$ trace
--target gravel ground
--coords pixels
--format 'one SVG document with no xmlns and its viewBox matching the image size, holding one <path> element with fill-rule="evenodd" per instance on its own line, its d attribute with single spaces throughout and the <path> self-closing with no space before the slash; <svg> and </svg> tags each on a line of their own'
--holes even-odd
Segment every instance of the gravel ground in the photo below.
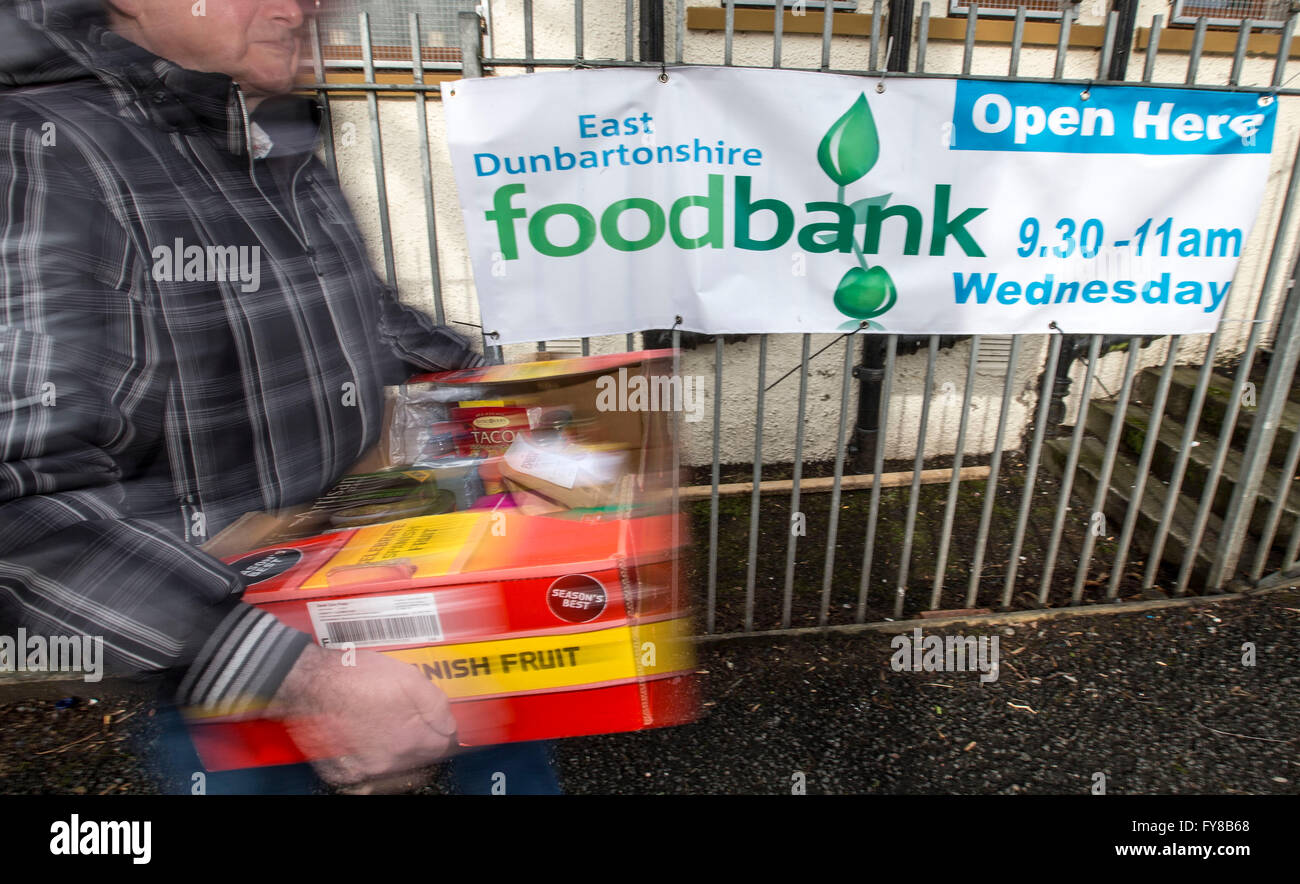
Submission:
<svg viewBox="0 0 1300 884">
<path fill-rule="evenodd" d="M 800 773 L 808 794 L 1087 794 L 1097 772 L 1105 773 L 1108 794 L 1297 794 L 1300 779 L 1300 592 L 1288 589 L 1243 600 L 1120 614 L 1053 618 L 1004 626 L 962 627 L 934 631 L 998 637 L 1002 666 L 998 681 L 981 685 L 977 673 L 895 672 L 890 668 L 892 632 L 760 638 L 704 643 L 698 652 L 704 716 L 695 724 L 678 728 L 559 741 L 556 763 L 566 791 L 577 794 L 790 793 Z M 143 794 L 158 792 L 155 775 L 139 748 L 157 735 L 149 700 L 128 695 L 99 699 L 88 696 L 60 710 L 49 697 L 0 704 L 0 793 Z M 1255 666 L 1242 665 L 1245 642 L 1255 643 Z M 440 775 L 424 792 L 447 788 Z"/>
</svg>

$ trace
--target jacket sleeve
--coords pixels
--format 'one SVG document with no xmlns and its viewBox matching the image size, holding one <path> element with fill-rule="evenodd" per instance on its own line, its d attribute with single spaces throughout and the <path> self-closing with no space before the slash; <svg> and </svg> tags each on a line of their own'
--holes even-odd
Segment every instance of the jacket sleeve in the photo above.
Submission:
<svg viewBox="0 0 1300 884">
<path fill-rule="evenodd" d="M 162 424 L 169 372 L 166 335 L 158 330 L 138 289 L 141 260 L 96 184 L 95 166 L 85 159 L 72 133 L 60 132 L 58 147 L 41 145 L 41 121 L 0 113 L 0 443 L 0 620 L 10 630 L 23 626 L 30 635 L 102 638 L 102 667 L 115 673 L 167 675 L 180 683 L 178 702 L 214 713 L 245 711 L 270 698 L 311 639 L 239 600 L 245 586 L 239 574 L 178 536 L 179 514 L 171 528 L 138 514 L 141 475 L 150 458 L 166 458 Z M 173 499 L 154 503 L 157 513 L 180 505 Z"/>
<path fill-rule="evenodd" d="M 402 363 L 384 378 L 386 384 L 400 384 L 411 374 L 422 372 L 433 372 L 477 367 L 484 364 L 484 357 L 472 347 L 466 338 L 446 326 L 438 326 L 431 317 L 414 307 L 400 302 L 391 286 L 381 284 L 381 308 L 380 331 L 386 347 Z"/>
</svg>

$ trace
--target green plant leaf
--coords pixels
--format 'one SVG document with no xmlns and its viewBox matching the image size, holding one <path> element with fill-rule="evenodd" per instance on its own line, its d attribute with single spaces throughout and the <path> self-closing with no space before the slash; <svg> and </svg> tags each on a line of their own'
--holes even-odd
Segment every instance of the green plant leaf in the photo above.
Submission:
<svg viewBox="0 0 1300 884">
<path fill-rule="evenodd" d="M 868 210 L 873 205 L 883 208 L 887 205 L 893 193 L 889 193 L 874 197 L 862 199 L 852 203 L 851 207 L 853 211 L 855 219 L 855 224 L 864 224 L 866 221 Z"/>
<path fill-rule="evenodd" d="M 839 186 L 845 186 L 863 177 L 875 164 L 879 155 L 879 139 L 873 116 L 864 94 L 861 94 L 849 110 L 832 125 L 823 138 L 818 149 L 818 162 L 825 173 Z"/>
<path fill-rule="evenodd" d="M 876 317 L 890 310 L 898 297 L 891 277 L 882 266 L 877 265 L 868 269 L 853 267 L 845 273 L 836 289 L 833 301 L 835 307 L 843 314 L 860 320 Z"/>
</svg>

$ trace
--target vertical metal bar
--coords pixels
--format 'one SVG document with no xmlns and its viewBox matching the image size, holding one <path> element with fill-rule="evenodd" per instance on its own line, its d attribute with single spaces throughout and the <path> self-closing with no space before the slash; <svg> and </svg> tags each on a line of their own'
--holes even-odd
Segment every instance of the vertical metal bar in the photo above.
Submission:
<svg viewBox="0 0 1300 884">
<path fill-rule="evenodd" d="M 462 71 L 465 78 L 478 78 L 483 76 L 481 20 L 477 14 L 472 12 L 460 12 L 457 16 L 458 33 L 461 52 Z"/>
<path fill-rule="evenodd" d="M 533 0 L 523 0 L 524 36 L 524 56 L 526 63 L 534 59 L 534 32 L 533 9 Z M 525 64 L 526 73 L 533 73 L 535 68 L 532 64 Z"/>
<path fill-rule="evenodd" d="M 634 51 L 635 9 L 635 0 L 626 0 L 625 5 L 625 61 L 632 61 L 634 57 Z M 526 2 L 531 2 L 531 0 L 526 0 Z"/>
<path fill-rule="evenodd" d="M 460 50 L 463 78 L 480 78 L 483 73 L 481 54 L 482 46 L 481 21 L 477 13 L 465 11 L 457 14 L 458 43 Z M 488 344 L 489 330 L 479 326 L 479 330 L 486 360 L 491 364 L 501 364 L 503 360 L 503 348 Z"/>
<path fill-rule="evenodd" d="M 868 70 L 877 72 L 880 41 L 880 36 L 882 32 L 882 0 L 874 0 L 871 25 L 871 33 Z"/>
<path fill-rule="evenodd" d="M 781 64 L 781 58 L 784 21 L 784 0 L 776 0 L 773 7 L 774 14 L 773 27 L 774 39 L 772 68 L 779 68 Z"/>
<path fill-rule="evenodd" d="M 1192 46 L 1190 51 L 1185 83 L 1190 85 L 1195 83 L 1203 47 L 1208 22 L 1206 16 L 1200 16 L 1197 20 L 1193 36 Z"/>
<path fill-rule="evenodd" d="M 1008 567 L 1002 599 L 1002 608 L 1010 607 L 1017 575 L 1020 555 L 1032 506 L 1032 500 L 1052 398 L 1051 392 L 1059 361 L 1063 339 L 1063 335 L 1052 335 L 1050 341 L 1047 363 L 1043 376 L 1043 387 L 1039 393 L 1038 408 L 1034 422 L 1034 433 L 1030 448 L 1030 455 L 1026 470 L 1025 484 L 1008 562 Z"/>
<path fill-rule="evenodd" d="M 1279 423 L 1288 398 L 1300 353 L 1300 291 L 1295 287 L 1300 279 L 1300 262 L 1296 263 L 1290 286 L 1286 288 L 1285 303 L 1266 377 L 1259 399 L 1260 404 L 1250 431 L 1224 519 L 1208 581 L 1210 589 L 1219 590 L 1236 569 L 1276 436 Z M 1242 360 L 1234 388 L 1242 385 L 1251 368 L 1251 361 Z M 1230 441 L 1231 431 L 1224 434 L 1223 441 Z M 1236 389 L 1234 395 L 1240 399 L 1240 390 Z"/>
<path fill-rule="evenodd" d="M 383 156 L 382 139 L 379 120 L 378 97 L 376 91 L 367 91 L 367 101 L 371 126 L 372 157 L 374 165 L 382 243 L 384 250 L 386 281 L 391 286 L 396 286 L 396 277 Z M 359 20 L 362 43 L 364 82 L 370 84 L 376 83 L 368 13 L 361 11 Z"/>
<path fill-rule="evenodd" d="M 675 36 L 675 60 L 677 64 L 682 64 L 684 59 L 685 5 L 685 0 L 677 0 L 676 7 Z"/>
<path fill-rule="evenodd" d="M 1243 19 L 1239 30 L 1230 73 L 1228 83 L 1234 86 L 1240 84 L 1240 77 L 1254 21 L 1250 19 Z"/>
<path fill-rule="evenodd" d="M 1256 556 L 1249 573 L 1252 581 L 1258 582 L 1261 578 L 1271 550 L 1285 505 L 1289 497 L 1298 464 L 1300 464 L 1300 432 L 1295 432 L 1292 437 L 1279 480 L 1279 485 L 1274 491 L 1275 498 L 1267 516 L 1266 521 L 1260 536 Z"/>
<path fill-rule="evenodd" d="M 426 226 L 434 303 L 435 321 L 438 325 L 445 325 L 445 319 L 440 276 L 440 263 L 437 244 L 435 199 L 433 190 L 427 121 L 426 97 L 424 91 L 416 91 L 415 96 L 415 106 L 425 212 Z M 412 57 L 412 74 L 414 83 L 424 83 L 422 52 L 419 33 L 419 22 L 417 13 L 410 13 L 408 17 Z"/>
<path fill-rule="evenodd" d="M 1298 557 L 1300 557 L 1300 519 L 1297 519 L 1292 531 L 1290 540 L 1283 558 L 1282 570 L 1287 573 L 1296 567 Z"/>
<path fill-rule="evenodd" d="M 1023 38 L 1026 10 L 1022 5 L 1017 7 L 1014 23 L 1008 75 L 1013 77 L 1017 75 Z"/>
<path fill-rule="evenodd" d="M 809 352 L 811 336 L 806 333 L 802 336 L 802 348 L 793 471 L 793 484 L 790 508 L 791 521 L 789 529 L 781 628 L 789 628 L 791 620 L 794 574 L 796 558 L 797 535 L 794 528 L 795 520 L 804 518 L 799 510 L 803 461 L 802 457 L 805 429 Z"/>
<path fill-rule="evenodd" d="M 574 9 L 574 32 L 575 60 L 581 62 L 584 58 L 584 0 L 575 0 Z"/>
<path fill-rule="evenodd" d="M 1149 40 L 1145 57 L 1142 82 L 1149 83 L 1153 80 L 1164 16 L 1160 14 L 1155 14 L 1152 19 L 1152 24 L 1148 34 Z"/>
<path fill-rule="evenodd" d="M 924 454 L 932 396 L 933 377 L 939 341 L 939 335 L 931 335 L 929 341 L 920 420 L 917 432 L 917 449 L 914 459 L 914 467 L 904 531 L 904 540 L 900 561 L 895 597 L 894 618 L 901 617 L 903 612 L 915 525 L 919 501 L 921 472 L 924 466 Z"/>
<path fill-rule="evenodd" d="M 832 3 L 828 0 L 824 7 L 823 14 L 822 47 L 821 70 L 825 71 L 829 69 L 830 63 L 830 54 L 834 15 Z"/>
<path fill-rule="evenodd" d="M 856 339 L 854 334 L 845 335 L 845 349 L 839 420 L 836 447 L 836 457 L 828 529 L 827 546 L 819 621 L 819 626 L 826 626 L 828 618 L 838 524 L 842 477 L 846 450 L 845 442 L 852 372 L 853 346 Z"/>
<path fill-rule="evenodd" d="M 671 603 L 673 611 L 681 608 L 680 578 L 680 560 L 679 551 L 681 546 L 680 521 L 681 440 L 680 435 L 683 414 L 674 409 L 670 416 L 670 424 L 672 428 L 672 483 L 671 516 Z M 672 334 L 673 362 L 672 378 L 681 384 L 681 329 L 674 327 Z"/>
<path fill-rule="evenodd" d="M 725 0 L 724 58 L 724 66 L 731 66 L 733 62 L 734 22 L 735 0 Z"/>
<path fill-rule="evenodd" d="M 1138 336 L 1128 341 L 1128 352 L 1122 386 L 1112 418 L 1100 473 L 1098 479 L 1090 518 L 1098 513 L 1102 513 L 1104 522 L 1105 503 L 1110 492 L 1110 483 L 1122 433 L 1126 411 L 1135 375 L 1141 340 Z M 1072 605 L 1081 602 L 1085 583 L 1097 537 L 1089 524 L 1089 530 L 1084 532 L 1083 548 L 1080 554 L 1072 596 Z"/>
<path fill-rule="evenodd" d="M 935 577 L 929 605 L 930 611 L 939 608 L 951 541 L 951 536 L 960 484 L 960 475 L 974 389 L 980 344 L 980 335 L 971 337 L 971 351 L 969 357 L 953 463 L 935 572 Z"/>
<path fill-rule="evenodd" d="M 1070 31 L 1076 14 L 1076 7 L 1070 5 L 1063 10 L 1059 28 L 1054 73 L 1055 79 L 1063 79 L 1068 52 Z"/>
<path fill-rule="evenodd" d="M 858 603 L 855 622 L 864 622 L 879 510 L 885 445 L 884 439 L 897 352 L 897 336 L 889 334 L 886 350 L 886 358 L 877 421 L 877 436 L 874 455 L 872 491 L 861 573 Z"/>
<path fill-rule="evenodd" d="M 1045 560 L 1039 596 L 1040 605 L 1046 603 L 1049 594 L 1072 490 L 1084 433 L 1092 386 L 1102 339 L 1101 335 L 1093 334 L 1091 338 L 1084 381 L 1080 393 L 1080 403 L 1062 480 L 1052 531 Z"/>
<path fill-rule="evenodd" d="M 1002 450 L 1022 343 L 1022 335 L 1013 335 L 998 422 L 990 465 L 990 472 L 986 485 L 985 498 L 975 548 L 975 553 L 967 595 L 967 607 L 973 607 L 977 598 L 997 488 Z"/>
<path fill-rule="evenodd" d="M 922 2 L 919 22 L 918 41 L 916 64 L 915 72 L 924 72 L 925 67 L 930 15 L 930 2 Z"/>
<path fill-rule="evenodd" d="M 581 352 L 582 356 L 590 356 L 590 337 L 581 337 Z"/>
<path fill-rule="evenodd" d="M 753 488 L 751 496 L 750 520 L 744 630 L 752 632 L 755 595 L 760 506 L 760 488 L 762 476 L 762 444 L 765 397 L 765 373 L 768 335 L 759 335 L 758 371 L 753 472 Z"/>
<path fill-rule="evenodd" d="M 979 9 L 978 4 L 973 2 L 970 6 L 967 17 L 964 38 L 963 60 L 961 72 L 964 76 L 970 74 L 973 60 L 973 54 L 975 43 Z"/>
<path fill-rule="evenodd" d="M 1287 62 L 1290 55 L 1290 48 L 1299 15 L 1290 15 L 1284 27 L 1279 42 L 1279 47 L 1272 80 L 1272 86 L 1276 88 L 1281 86 Z"/>
<path fill-rule="evenodd" d="M 719 335 L 715 340 L 715 355 L 713 399 L 712 467 L 711 484 L 707 595 L 706 604 L 706 634 L 713 634 L 716 621 L 716 604 L 719 501 L 721 414 L 723 363 L 723 339 Z"/>
<path fill-rule="evenodd" d="M 1184 420 L 1184 428 L 1179 447 L 1179 453 L 1166 490 L 1166 498 L 1149 553 L 1143 581 L 1143 590 L 1152 588 L 1161 562 L 1165 545 L 1175 509 L 1181 494 L 1182 485 L 1192 448 L 1196 443 L 1195 438 L 1204 402 L 1207 396 L 1214 364 L 1214 359 L 1223 327 L 1221 323 L 1209 340 L 1192 398 Z M 1189 548 L 1184 555 L 1193 554 Z M 1229 302 L 1233 299 L 1230 291 Z"/>
<path fill-rule="evenodd" d="M 1109 78 L 1109 71 L 1114 45 L 1118 18 L 1116 12 L 1112 11 L 1107 15 L 1103 44 L 1099 60 L 1098 79 L 1105 80 Z"/>
<path fill-rule="evenodd" d="M 322 110 L 322 123 L 323 141 L 326 163 L 333 173 L 335 180 L 338 180 L 338 169 L 332 124 L 331 106 L 328 89 L 322 87 L 326 82 L 323 60 L 323 54 L 318 22 L 314 16 L 310 22 L 310 37 L 313 71 L 316 82 L 323 85 L 317 91 L 317 98 Z"/>
<path fill-rule="evenodd" d="M 1156 447 L 1159 443 L 1159 435 L 1173 373 L 1182 336 L 1176 335 L 1171 337 L 1165 363 L 1159 379 L 1155 399 L 1151 406 L 1151 415 L 1137 469 L 1137 481 L 1127 508 L 1115 560 L 1111 572 L 1106 597 L 1113 600 L 1117 595 L 1120 580 L 1127 563 L 1128 554 L 1144 497 L 1145 486 Z M 1121 420 L 1118 411 L 1115 420 Z"/>
</svg>

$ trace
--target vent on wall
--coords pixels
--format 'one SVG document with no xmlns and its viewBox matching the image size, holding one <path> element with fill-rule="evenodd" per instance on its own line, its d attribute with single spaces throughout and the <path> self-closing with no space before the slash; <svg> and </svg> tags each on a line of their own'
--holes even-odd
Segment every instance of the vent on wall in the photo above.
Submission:
<svg viewBox="0 0 1300 884">
<path fill-rule="evenodd" d="M 539 343 L 538 350 L 544 349 L 549 352 L 571 356 L 580 356 L 582 352 L 582 342 L 580 338 L 570 338 L 566 339 L 552 339 Z"/>
<path fill-rule="evenodd" d="M 989 335 L 980 337 L 980 346 L 977 363 L 977 373 L 990 375 L 1005 376 L 1009 363 L 1009 358 L 1012 341 L 1012 335 Z"/>
</svg>

